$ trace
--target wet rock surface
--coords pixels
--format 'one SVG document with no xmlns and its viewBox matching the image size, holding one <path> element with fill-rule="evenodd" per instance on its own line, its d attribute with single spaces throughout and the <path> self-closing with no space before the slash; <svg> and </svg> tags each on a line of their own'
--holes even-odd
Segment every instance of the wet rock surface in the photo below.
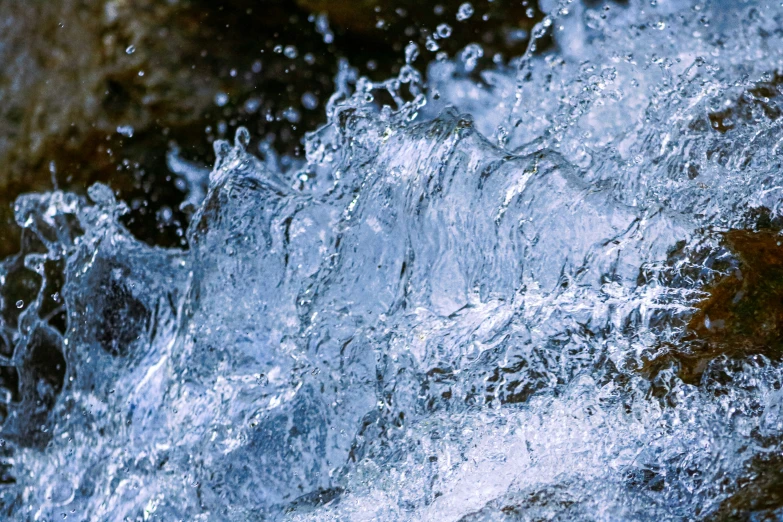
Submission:
<svg viewBox="0 0 783 522">
<path fill-rule="evenodd" d="M 738 491 L 723 503 L 711 520 L 718 522 L 737 522 L 747 520 L 778 521 L 783 507 L 783 457 L 777 454 L 773 454 L 765 458 L 758 458 L 751 462 L 746 473 L 736 484 Z"/>
<path fill-rule="evenodd" d="M 732 230 L 723 234 L 723 241 L 729 252 L 735 256 L 735 260 L 715 269 L 724 269 L 725 275 L 706 288 L 707 296 L 697 306 L 687 325 L 687 333 L 681 341 L 681 348 L 672 347 L 667 355 L 655 359 L 645 371 L 654 375 L 672 363 L 676 366 L 679 377 L 686 383 L 697 384 L 710 363 L 717 358 L 743 359 L 757 354 L 778 361 L 783 355 L 783 259 L 782 236 L 777 231 Z"/>
<path fill-rule="evenodd" d="M 185 217 L 176 209 L 181 199 L 166 168 L 165 155 L 170 143 L 178 143 L 188 157 L 207 163 L 211 155 L 210 141 L 225 134 L 227 126 L 256 123 L 260 137 L 270 132 L 291 148 L 297 122 L 312 127 L 316 113 L 301 110 L 300 92 L 286 86 L 305 83 L 314 96 L 324 98 L 331 88 L 333 60 L 327 58 L 305 13 L 284 2 L 247 2 L 232 9 L 196 1 L 175 2 L 104 0 L 89 1 L 64 0 L 53 2 L 4 2 L 0 9 L 0 18 L 6 26 L 0 51 L 5 66 L 0 77 L 0 89 L 4 102 L 0 119 L 0 184 L 2 219 L 8 225 L 10 205 L 19 193 L 50 188 L 55 181 L 61 188 L 81 190 L 96 180 L 106 181 L 132 205 L 137 201 L 131 226 L 144 240 L 163 245 L 180 243 L 176 231 Z M 3 257 L 17 250 L 16 231 L 5 226 L 0 233 Z M 290 58 L 275 54 L 275 47 L 287 38 L 298 43 L 298 57 Z M 169 223 L 158 219 L 155 212 L 165 206 L 171 208 L 174 216 Z M 295 123 L 280 116 L 288 107 L 300 107 Z M 308 65 L 303 57 L 309 52 L 319 55 Z"/>
</svg>

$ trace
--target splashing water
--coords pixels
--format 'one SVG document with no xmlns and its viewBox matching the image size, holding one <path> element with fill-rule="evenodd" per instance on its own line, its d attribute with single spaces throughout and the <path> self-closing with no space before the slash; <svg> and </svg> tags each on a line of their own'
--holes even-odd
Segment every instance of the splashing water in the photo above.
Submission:
<svg viewBox="0 0 783 522">
<path fill-rule="evenodd" d="M 673 353 L 694 357 L 701 346 L 692 331 L 721 329 L 718 319 L 692 326 L 713 286 L 747 261 L 723 239 L 727 230 L 756 231 L 760 214 L 773 223 L 780 218 L 783 10 L 772 3 L 656 1 L 610 8 L 566 1 L 554 6 L 537 31 L 555 36 L 556 51 L 536 51 L 490 70 L 477 68 L 482 48 L 472 43 L 459 60 L 434 62 L 423 85 L 413 45 L 398 78 L 372 83 L 344 63 L 326 110 L 330 123 L 307 136 L 307 159 L 282 170 L 272 153 L 263 161 L 248 152 L 250 135 L 240 128 L 233 145 L 216 142 L 217 163 L 208 177 L 173 153 L 168 162 L 189 188 L 193 214 L 187 251 L 155 249 L 134 240 L 117 220 L 127 210 L 104 185 L 90 188 L 90 202 L 62 192 L 21 196 L 15 210 L 24 232 L 23 253 L 0 264 L 0 289 L 19 281 L 30 295 L 21 305 L 3 301 L 0 346 L 4 411 L 0 497 L 7 518 L 40 521 L 64 515 L 81 520 L 498 520 L 503 519 L 688 520 L 715 517 L 738 491 L 750 465 L 783 449 L 783 365 L 769 354 L 719 355 L 699 363 L 687 377 Z M 388 92 L 397 106 L 377 109 L 375 97 Z M 54 373 L 41 361 L 61 359 Z"/>
</svg>

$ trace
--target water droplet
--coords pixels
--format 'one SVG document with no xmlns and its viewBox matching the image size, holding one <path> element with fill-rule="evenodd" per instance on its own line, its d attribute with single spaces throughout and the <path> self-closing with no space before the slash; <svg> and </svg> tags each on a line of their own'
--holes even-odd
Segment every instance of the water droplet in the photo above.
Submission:
<svg viewBox="0 0 783 522">
<path fill-rule="evenodd" d="M 249 144 L 250 140 L 250 134 L 247 128 L 243 127 L 238 127 L 235 133 L 235 137 L 234 141 L 235 147 L 242 148 L 240 149 L 245 150 Z"/>
<path fill-rule="evenodd" d="M 244 109 L 246 113 L 252 114 L 258 111 L 261 105 L 261 101 L 257 98 L 251 98 L 246 100 L 244 104 Z"/>
<path fill-rule="evenodd" d="M 439 37 L 442 38 L 447 38 L 452 34 L 452 30 L 451 26 L 446 23 L 440 23 L 442 24 L 438 25 L 436 30 Z"/>
<path fill-rule="evenodd" d="M 229 102 L 229 98 L 228 94 L 221 92 L 216 94 L 214 100 L 215 104 L 219 107 L 224 107 Z"/>
<path fill-rule="evenodd" d="M 22 300 L 18 300 L 16 303 L 16 307 L 19 309 L 23 308 L 24 306 L 24 301 Z"/>
<path fill-rule="evenodd" d="M 296 47 L 292 45 L 289 45 L 284 48 L 284 52 L 283 53 L 287 58 L 291 59 L 295 59 L 298 55 L 298 51 Z"/>
<path fill-rule="evenodd" d="M 313 110 L 317 108 L 319 101 L 317 97 L 312 93 L 308 91 L 303 94 L 301 100 L 303 107 L 308 110 Z"/>
<path fill-rule="evenodd" d="M 135 46 L 134 45 L 130 45 L 125 49 L 126 54 L 130 55 L 133 54 L 136 50 Z"/>
<path fill-rule="evenodd" d="M 301 115 L 299 111 L 292 107 L 287 107 L 283 112 L 283 116 L 288 122 L 293 123 L 297 123 L 301 120 Z"/>
<path fill-rule="evenodd" d="M 460 59 L 464 65 L 466 71 L 470 72 L 474 70 L 478 61 L 484 55 L 483 48 L 479 44 L 473 43 L 465 47 L 460 56 Z"/>
<path fill-rule="evenodd" d="M 116 200 L 112 191 L 111 188 L 104 184 L 100 183 L 96 183 L 88 188 L 88 194 L 91 200 L 99 205 L 111 205 L 116 204 Z"/>
<path fill-rule="evenodd" d="M 329 44 L 333 43 L 334 36 L 330 28 L 327 15 L 326 13 L 320 13 L 316 18 L 315 23 L 317 32 L 322 35 L 324 43 Z"/>
<path fill-rule="evenodd" d="M 471 17 L 474 13 L 474 7 L 468 2 L 464 2 L 466 3 L 461 4 L 458 10 L 456 17 L 457 21 L 462 21 L 466 20 Z"/>
<path fill-rule="evenodd" d="M 133 137 L 134 133 L 134 128 L 130 125 L 124 125 L 116 127 L 116 132 L 125 137 L 129 138 Z"/>
<path fill-rule="evenodd" d="M 411 41 L 405 48 L 405 60 L 407 64 L 411 64 L 418 58 L 419 54 L 419 48 L 417 44 Z"/>
<path fill-rule="evenodd" d="M 231 146 L 227 141 L 223 140 L 215 140 L 213 143 L 213 149 L 218 162 L 226 157 L 230 154 L 231 150 Z"/>
</svg>

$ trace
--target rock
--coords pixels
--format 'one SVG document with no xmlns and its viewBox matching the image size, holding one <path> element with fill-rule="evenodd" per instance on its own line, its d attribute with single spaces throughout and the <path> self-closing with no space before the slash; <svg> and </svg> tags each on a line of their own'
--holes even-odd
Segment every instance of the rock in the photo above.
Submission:
<svg viewBox="0 0 783 522">
<path fill-rule="evenodd" d="M 302 93 L 287 86 L 300 85 L 324 101 L 329 92 L 335 65 L 305 14 L 288 2 L 235 2 L 229 8 L 202 1 L 59 0 L 50 2 L 4 2 L 0 7 L 0 19 L 4 25 L 0 39 L 0 57 L 5 65 L 0 76 L 0 193 L 0 257 L 18 251 L 17 230 L 10 226 L 10 205 L 20 192 L 51 190 L 54 179 L 62 189 L 82 191 L 94 181 L 107 181 L 125 200 L 147 200 L 144 206 L 159 208 L 165 204 L 176 209 L 182 196 L 166 178 L 165 155 L 171 141 L 177 141 L 185 153 L 207 163 L 211 161 L 211 140 L 229 134 L 237 124 L 248 124 L 260 137 L 272 131 L 280 141 L 298 143 L 295 123 L 280 117 L 285 108 L 299 106 Z M 156 244 L 177 244 L 181 235 L 158 229 L 154 209 L 145 214 L 136 210 L 131 218 L 139 235 Z M 274 52 L 279 41 L 299 44 L 296 59 Z M 314 127 L 322 113 L 303 111 L 301 126 Z M 305 54 L 311 50 L 316 58 L 305 64 Z"/>
<path fill-rule="evenodd" d="M 778 233 L 770 230 L 732 230 L 724 233 L 723 240 L 726 246 L 737 258 L 738 266 L 707 289 L 709 296 L 697 306 L 697 310 L 687 323 L 687 332 L 679 346 L 670 347 L 666 354 L 650 361 L 643 371 L 652 376 L 674 363 L 678 369 L 678 376 L 687 384 L 698 384 L 709 363 L 719 357 L 725 356 L 731 359 L 740 359 L 754 355 L 762 355 L 775 361 L 783 358 L 783 238 Z"/>
<path fill-rule="evenodd" d="M 755 520 L 779 520 L 783 510 L 783 456 L 771 453 L 769 457 L 753 459 L 749 465 L 747 472 L 735 485 L 736 492 L 721 504 L 716 512 L 709 520 L 720 522 Z"/>
</svg>

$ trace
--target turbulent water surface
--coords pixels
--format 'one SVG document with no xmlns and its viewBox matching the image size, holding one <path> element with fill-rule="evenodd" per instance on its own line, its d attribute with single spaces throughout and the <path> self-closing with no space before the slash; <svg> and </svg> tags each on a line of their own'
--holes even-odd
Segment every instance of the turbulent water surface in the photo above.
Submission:
<svg viewBox="0 0 783 522">
<path fill-rule="evenodd" d="M 373 84 L 344 64 L 327 110 L 328 124 L 307 136 L 307 160 L 280 162 L 239 130 L 234 143 L 217 142 L 218 162 L 208 175 L 171 154 L 169 165 L 187 187 L 194 210 L 186 250 L 163 250 L 136 241 L 118 221 L 127 208 L 103 185 L 91 187 L 88 200 L 62 192 L 22 196 L 16 203 L 17 222 L 25 228 L 22 253 L 0 264 L 0 287 L 29 299 L 2 303 L 3 462 L 0 501 L 9 520 L 147 520 L 694 520 L 722 516 L 783 447 L 783 366 L 775 357 L 779 340 L 775 313 L 749 311 L 752 332 L 736 331 L 732 305 L 767 308 L 765 278 L 781 278 L 777 233 L 783 192 L 783 8 L 777 3 L 631 0 L 627 5 L 567 2 L 545 6 L 550 15 L 537 26 L 527 55 L 478 68 L 483 49 L 472 43 L 456 59 L 436 61 L 425 73 L 415 69 L 419 50 L 410 45 L 400 77 Z M 780 505 L 768 501 L 783 484 L 759 492 L 757 516 L 783 517 Z M 705 309 L 728 283 L 731 295 Z M 552 34 L 555 47 L 536 48 Z"/>
</svg>

